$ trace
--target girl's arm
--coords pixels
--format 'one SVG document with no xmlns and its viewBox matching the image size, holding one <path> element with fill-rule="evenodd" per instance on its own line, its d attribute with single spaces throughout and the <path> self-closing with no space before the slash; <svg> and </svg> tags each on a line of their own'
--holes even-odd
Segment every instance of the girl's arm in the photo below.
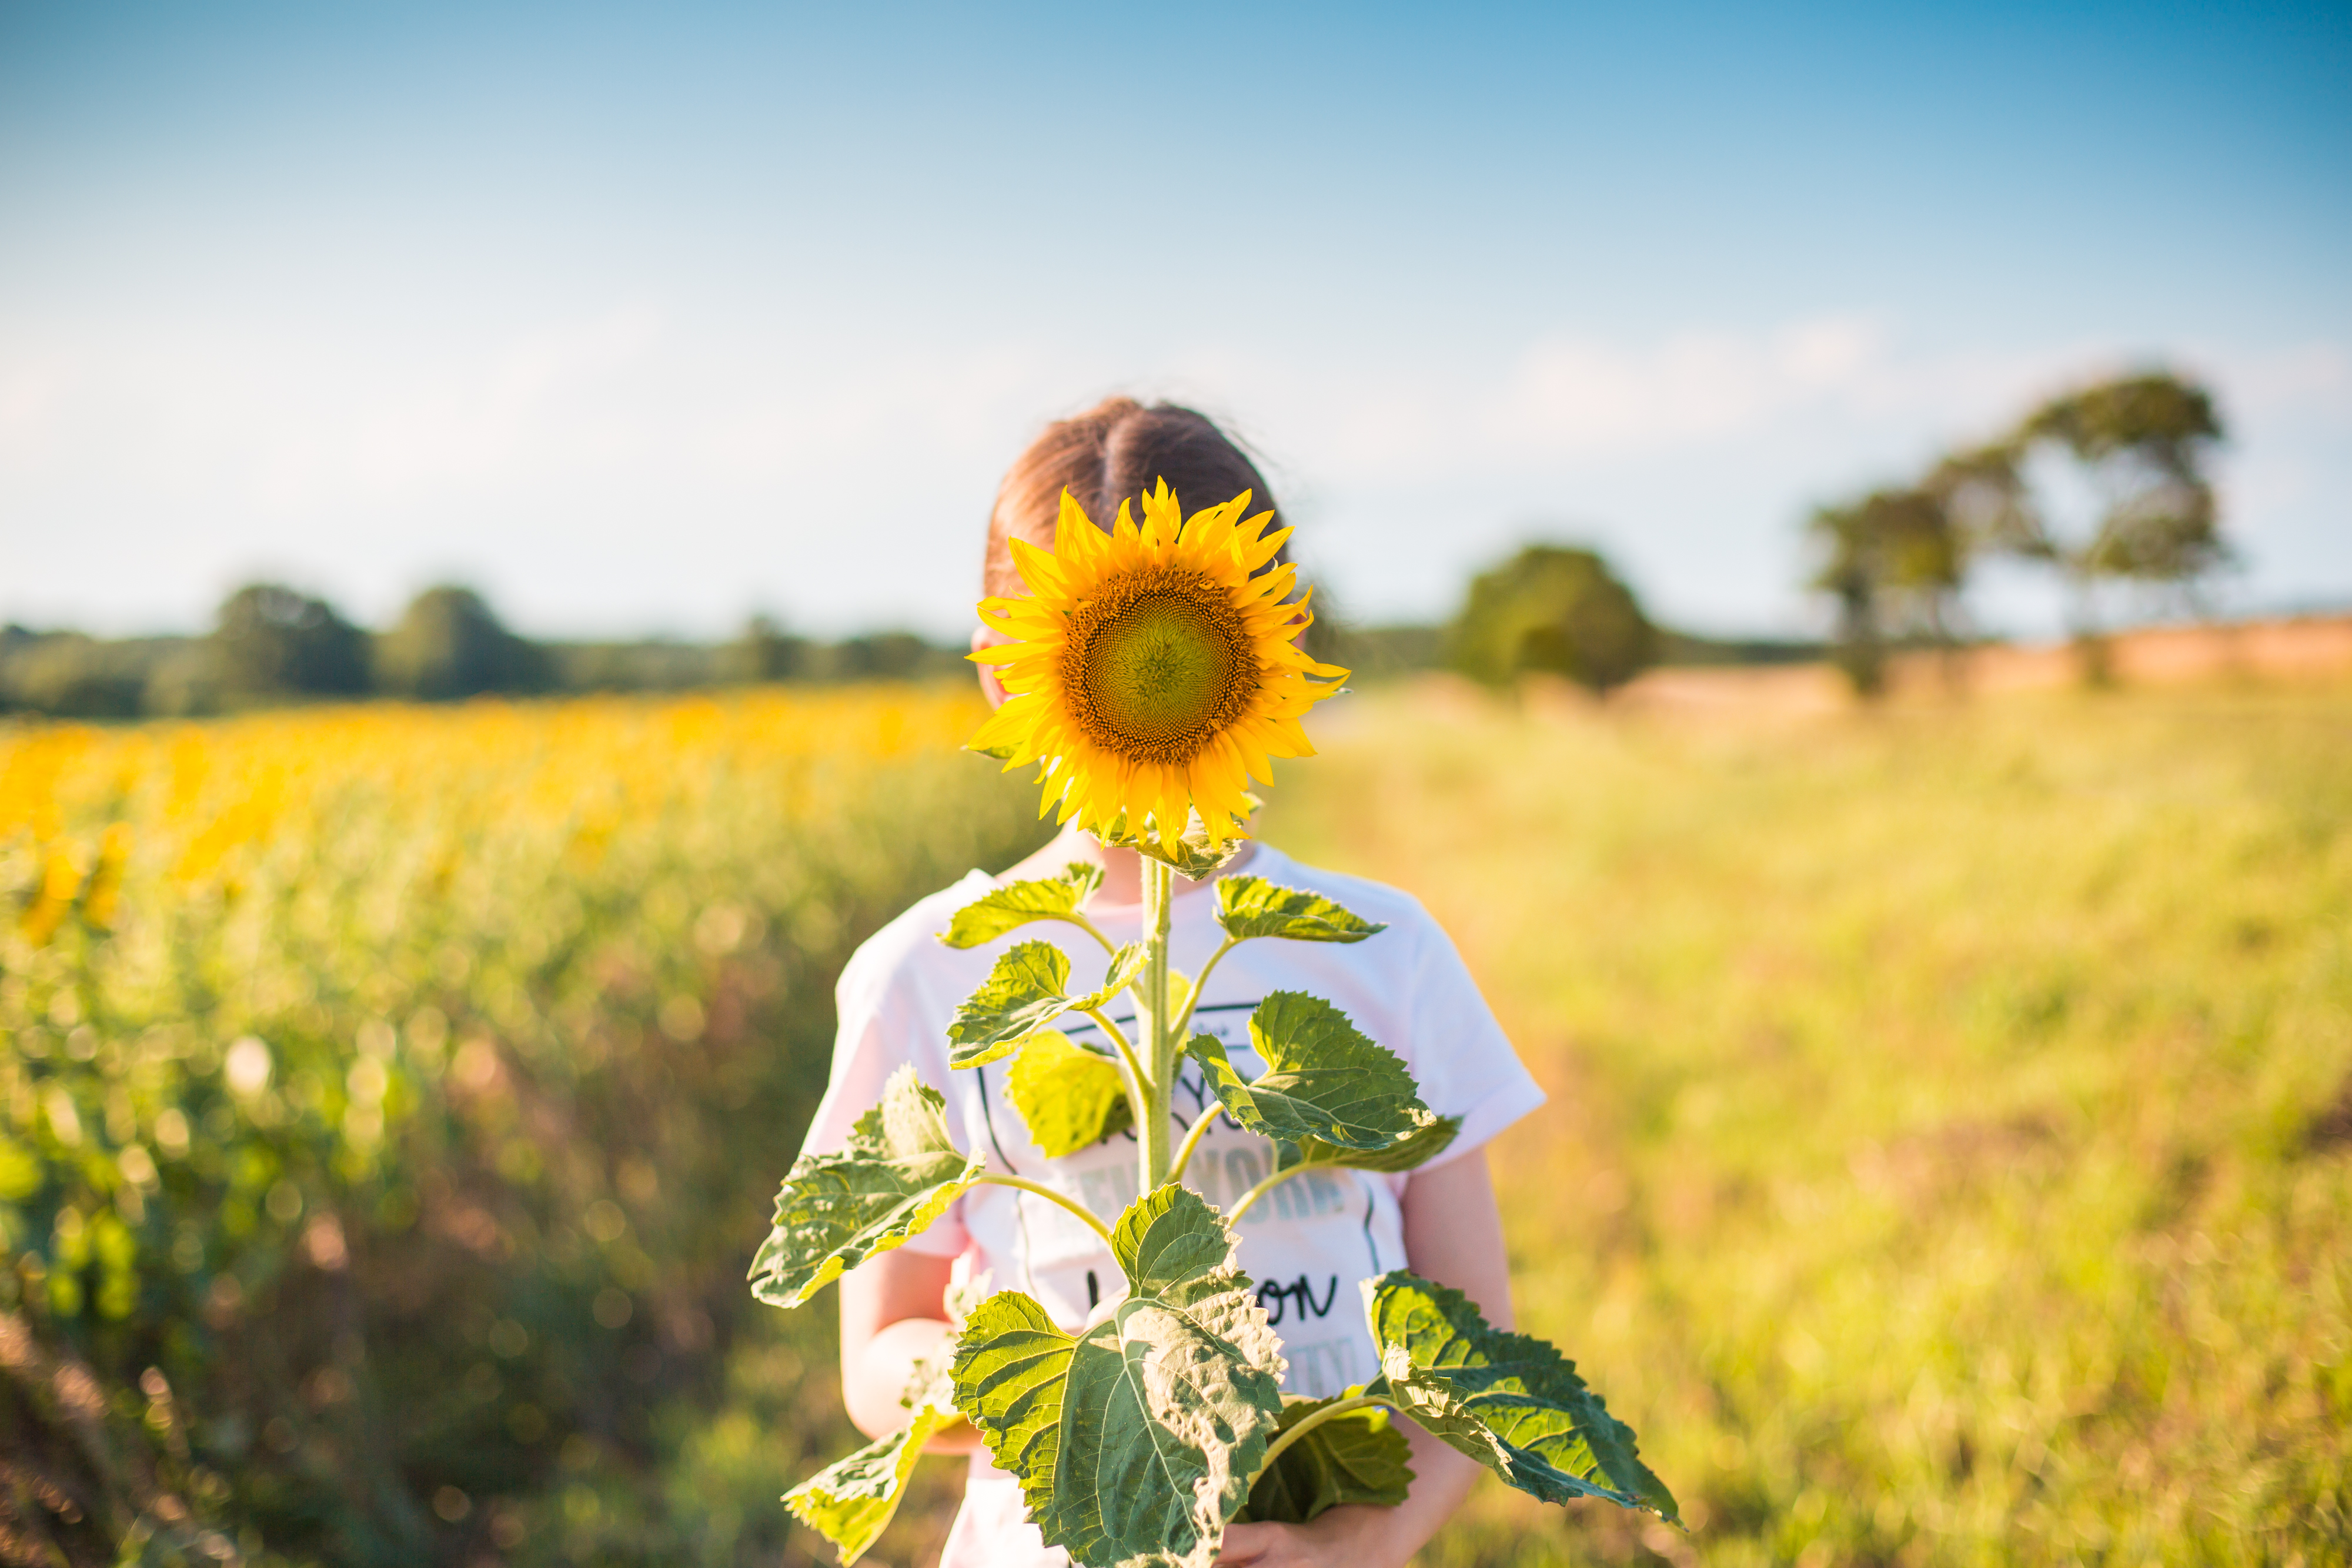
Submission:
<svg viewBox="0 0 2352 1568">
<path fill-rule="evenodd" d="M 934 1361 L 949 1353 L 951 1332 L 943 1301 L 953 1261 L 900 1249 L 877 1257 L 843 1276 L 840 1282 L 841 1358 L 844 1401 L 853 1422 L 870 1437 L 877 1437 L 906 1426 L 910 1413 L 901 1403 L 919 1361 Z M 959 1420 L 929 1440 L 926 1452 L 962 1452 L 979 1446 L 979 1434 L 969 1425 Z"/>
<path fill-rule="evenodd" d="M 1431 1437 L 1406 1417 L 1393 1419 L 1411 1442 L 1414 1479 L 1407 1501 L 1394 1508 L 1347 1505 L 1329 1510 L 1308 1525 L 1248 1524 L 1229 1527 L 1220 1563 L 1232 1568 L 1402 1568 L 1465 1500 L 1481 1470 L 1475 1462 Z M 1496 1327 L 1514 1327 L 1502 1228 L 1483 1149 L 1410 1178 L 1401 1204 L 1409 1266 L 1424 1278 L 1464 1291 Z"/>
</svg>

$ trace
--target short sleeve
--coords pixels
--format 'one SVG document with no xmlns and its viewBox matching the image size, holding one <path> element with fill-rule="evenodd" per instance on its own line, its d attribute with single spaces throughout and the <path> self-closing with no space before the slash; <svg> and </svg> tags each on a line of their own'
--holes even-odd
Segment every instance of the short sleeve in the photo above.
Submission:
<svg viewBox="0 0 2352 1568">
<path fill-rule="evenodd" d="M 1424 1103 L 1439 1114 L 1461 1118 L 1462 1128 L 1445 1152 L 1422 1168 L 1433 1168 L 1482 1146 L 1511 1124 L 1542 1105 L 1547 1096 L 1520 1061 L 1449 937 L 1435 922 L 1425 917 L 1420 925 L 1408 1004 L 1414 1071 Z"/>
<path fill-rule="evenodd" d="M 900 1066 L 913 1064 L 925 1082 L 935 1083 L 945 1062 L 931 1063 L 923 1058 L 939 1053 L 923 1050 L 932 1035 L 904 978 L 882 972 L 861 953 L 845 967 L 836 988 L 837 1032 L 828 1086 L 803 1140 L 802 1154 L 831 1154 L 844 1148 L 858 1118 L 879 1103 L 885 1083 Z M 903 1244 L 907 1251 L 952 1259 L 970 1245 L 959 1200 L 932 1225 Z"/>
</svg>

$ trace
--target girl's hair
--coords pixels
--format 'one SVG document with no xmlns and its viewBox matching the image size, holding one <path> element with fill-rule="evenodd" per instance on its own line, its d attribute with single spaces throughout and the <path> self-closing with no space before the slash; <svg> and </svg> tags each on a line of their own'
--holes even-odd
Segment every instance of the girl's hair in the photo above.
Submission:
<svg viewBox="0 0 2352 1568">
<path fill-rule="evenodd" d="M 1137 502 L 1157 481 L 1164 478 L 1189 514 L 1251 491 L 1250 514 L 1273 508 L 1276 528 L 1284 524 L 1265 481 L 1250 457 L 1207 417 L 1193 410 L 1162 402 L 1147 406 L 1124 396 L 1113 396 L 1083 413 L 1050 424 L 1011 466 L 1001 485 L 991 516 L 983 567 L 983 593 L 992 596 L 1017 596 L 1026 591 L 1012 559 L 1008 540 L 1016 537 L 1047 550 L 1052 548 L 1061 494 L 1066 488 L 1099 527 L 1110 528 L 1122 501 Z"/>
</svg>

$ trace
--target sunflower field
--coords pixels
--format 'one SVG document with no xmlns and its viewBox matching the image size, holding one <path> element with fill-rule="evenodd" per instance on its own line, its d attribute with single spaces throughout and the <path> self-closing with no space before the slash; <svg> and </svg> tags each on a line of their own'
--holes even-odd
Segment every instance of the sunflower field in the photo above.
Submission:
<svg viewBox="0 0 2352 1568">
<path fill-rule="evenodd" d="M 742 1274 L 827 1071 L 834 977 L 856 942 L 913 899 L 979 864 L 1006 864 L 1042 839 L 1032 800 L 958 747 L 982 716 L 977 698 L 907 690 L 826 695 L 285 711 L 196 727 L 0 730 L 0 1561 L 14 1563 L 775 1563 L 788 1552 L 779 1493 L 844 1447 L 828 1312 L 782 1315 L 752 1302 Z M 902 1534 L 938 1521 L 917 1508 Z"/>
</svg>

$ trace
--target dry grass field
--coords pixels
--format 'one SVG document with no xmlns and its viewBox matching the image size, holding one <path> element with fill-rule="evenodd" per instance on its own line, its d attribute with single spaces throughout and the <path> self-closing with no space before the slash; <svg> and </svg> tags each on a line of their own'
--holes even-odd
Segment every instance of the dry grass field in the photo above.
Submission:
<svg viewBox="0 0 2352 1568">
<path fill-rule="evenodd" d="M 2352 1557 L 2352 690 L 2306 685 L 2025 694 L 1888 711 L 1625 712 L 1541 698 L 1515 710 L 1444 687 L 1370 697 L 1329 727 L 1325 756 L 1288 773 L 1266 831 L 1304 858 L 1411 886 L 1449 926 L 1554 1099 L 1495 1146 L 1524 1321 L 1565 1346 L 1635 1427 L 1694 1524 L 1687 1538 L 1603 1511 L 1568 1519 L 1488 1487 L 1430 1560 L 1449 1564 L 1665 1559 L 1713 1563 L 2328 1563 Z"/>
</svg>

